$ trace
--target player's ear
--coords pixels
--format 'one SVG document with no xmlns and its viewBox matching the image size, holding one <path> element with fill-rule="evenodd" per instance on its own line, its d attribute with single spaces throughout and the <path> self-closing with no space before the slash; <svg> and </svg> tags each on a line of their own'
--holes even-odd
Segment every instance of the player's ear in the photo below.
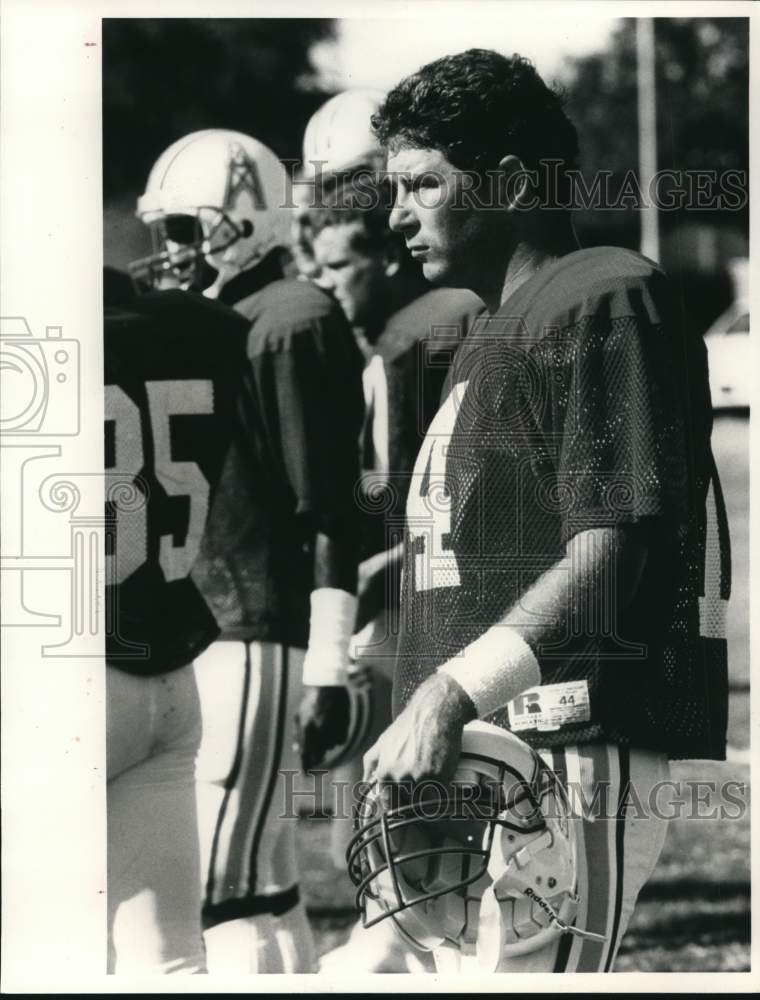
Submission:
<svg viewBox="0 0 760 1000">
<path fill-rule="evenodd" d="M 519 157 L 512 154 L 503 156 L 499 163 L 499 204 L 510 212 L 526 208 L 533 195 L 533 190 L 536 180 L 535 171 L 528 171 Z"/>
</svg>

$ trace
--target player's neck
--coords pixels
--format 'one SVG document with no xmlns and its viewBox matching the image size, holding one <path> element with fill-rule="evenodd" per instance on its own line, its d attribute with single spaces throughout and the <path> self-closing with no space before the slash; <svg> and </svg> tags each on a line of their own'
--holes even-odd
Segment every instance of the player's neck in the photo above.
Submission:
<svg viewBox="0 0 760 1000">
<path fill-rule="evenodd" d="M 268 253 L 266 257 L 253 267 L 238 274 L 223 286 L 216 297 L 225 304 L 232 305 L 254 294 L 262 288 L 283 276 L 282 263 L 282 254 L 278 247 Z"/>
<path fill-rule="evenodd" d="M 509 260 L 503 284 L 497 293 L 484 300 L 490 312 L 494 312 L 501 306 L 526 282 L 546 265 L 578 249 L 579 244 L 572 226 L 568 226 L 544 239 L 518 243 Z"/>
</svg>

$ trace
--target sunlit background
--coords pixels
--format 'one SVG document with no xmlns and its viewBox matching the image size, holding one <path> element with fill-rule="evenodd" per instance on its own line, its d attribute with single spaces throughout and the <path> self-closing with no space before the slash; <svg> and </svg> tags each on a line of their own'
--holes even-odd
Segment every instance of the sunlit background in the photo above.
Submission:
<svg viewBox="0 0 760 1000">
<path fill-rule="evenodd" d="M 368 86 L 386 89 L 427 62 L 444 55 L 470 48 L 490 48 L 509 53 L 516 51 L 532 60 L 542 75 L 561 75 L 567 58 L 603 50 L 620 20 L 608 17 L 581 18 L 571 13 L 529 18 L 506 12 L 500 15 L 495 6 L 475 3 L 443 17 L 411 17 L 406 20 L 370 18 L 338 20 L 334 38 L 314 46 L 312 56 L 320 84 L 327 89 L 339 89 L 350 86 Z"/>
<path fill-rule="evenodd" d="M 121 268 L 148 250 L 145 232 L 134 217 L 135 203 L 155 159 L 175 139 L 195 129 L 228 126 L 256 136 L 295 167 L 306 121 L 327 97 L 348 86 L 389 87 L 428 60 L 472 46 L 529 56 L 545 78 L 565 89 L 568 111 L 579 131 L 584 177 L 606 169 L 618 185 L 628 170 L 748 171 L 748 20 L 720 18 L 656 18 L 643 33 L 633 19 L 613 19 L 547 10 L 525 16 L 525 7 L 474 3 L 443 16 L 438 12 L 406 18 L 326 20 L 108 20 L 103 30 L 104 261 Z M 729 611 L 730 709 L 728 763 L 674 765 L 675 778 L 749 779 L 748 514 L 748 408 L 751 376 L 747 269 L 749 208 L 746 204 L 733 211 L 690 207 L 647 215 L 632 207 L 578 213 L 575 226 L 583 245 L 616 245 L 645 250 L 664 265 L 680 292 L 684 317 L 694 336 L 707 335 L 715 416 L 714 447 L 726 495 L 732 539 L 734 591 Z M 655 876 L 647 887 L 620 952 L 620 971 L 739 971 L 749 968 L 749 816 L 735 822 L 675 821 Z M 330 865 L 325 829 L 311 821 L 302 824 L 302 850 L 308 902 L 322 952 L 342 940 L 353 917 L 347 876 Z"/>
<path fill-rule="evenodd" d="M 556 9 L 526 18 L 524 7 L 472 4 L 447 16 L 330 20 L 133 19 L 104 21 L 104 190 L 106 205 L 105 262 L 121 267 L 147 249 L 146 235 L 133 217 L 135 201 L 155 159 L 174 139 L 197 128 L 235 127 L 264 141 L 291 164 L 299 161 L 304 124 L 326 97 L 347 86 L 389 86 L 430 59 L 474 45 L 528 55 L 546 78 L 562 87 L 581 139 L 582 167 L 587 179 L 600 169 L 612 171 L 615 190 L 628 170 L 638 168 L 641 149 L 637 104 L 638 72 L 635 20 L 559 15 Z M 659 19 L 655 21 L 656 119 L 656 166 L 682 170 L 748 169 L 748 25 L 746 19 Z M 685 210 L 660 213 L 657 257 L 684 285 L 689 319 L 702 334 L 734 297 L 728 261 L 748 255 L 748 207 L 738 211 Z M 632 207 L 579 213 L 576 224 L 582 243 L 641 247 L 641 213 Z"/>
</svg>

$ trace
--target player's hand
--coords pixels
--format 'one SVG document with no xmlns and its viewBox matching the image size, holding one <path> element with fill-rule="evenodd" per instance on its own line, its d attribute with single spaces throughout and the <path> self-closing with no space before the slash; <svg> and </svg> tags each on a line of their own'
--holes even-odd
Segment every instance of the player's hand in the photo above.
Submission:
<svg viewBox="0 0 760 1000">
<path fill-rule="evenodd" d="M 348 730 L 350 718 L 350 701 L 347 688 L 343 686 L 304 686 L 301 701 L 295 719 L 297 744 L 303 770 L 307 771 L 321 767 L 328 751 L 345 743 L 348 737 Z"/>
<path fill-rule="evenodd" d="M 364 756 L 364 781 L 386 783 L 436 780 L 446 784 L 452 778 L 461 753 L 462 733 L 465 724 L 477 717 L 475 709 L 466 692 L 447 674 L 434 674 L 417 689 L 406 707 Z"/>
</svg>

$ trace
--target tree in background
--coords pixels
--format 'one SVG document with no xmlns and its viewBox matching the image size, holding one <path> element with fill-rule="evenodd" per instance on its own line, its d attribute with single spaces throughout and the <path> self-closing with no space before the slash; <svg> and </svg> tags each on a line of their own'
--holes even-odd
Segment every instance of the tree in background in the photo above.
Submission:
<svg viewBox="0 0 760 1000">
<path fill-rule="evenodd" d="M 105 19 L 103 23 L 103 152 L 106 211 L 106 260 L 118 266 L 147 250 L 145 231 L 132 217 L 134 202 L 156 157 L 174 140 L 193 130 L 210 127 L 239 129 L 260 138 L 284 159 L 299 159 L 304 125 L 327 96 L 320 88 L 309 56 L 313 45 L 336 37 L 335 21 L 322 19 Z M 655 20 L 659 168 L 681 170 L 748 170 L 749 114 L 748 18 L 659 18 Z M 579 130 L 585 181 L 590 186 L 597 170 L 611 170 L 610 190 L 618 192 L 627 172 L 638 167 L 638 149 L 635 20 L 624 19 L 605 50 L 567 61 L 562 79 L 568 95 L 568 109 Z M 696 323 L 703 329 L 729 302 L 732 288 L 723 264 L 730 256 L 747 254 L 748 211 L 733 212 L 686 209 L 660 214 L 664 262 L 671 272 L 682 272 Z M 633 206 L 610 211 L 590 210 L 577 213 L 576 225 L 584 245 L 607 243 L 639 248 L 639 213 Z"/>
<path fill-rule="evenodd" d="M 327 95 L 317 92 L 316 78 L 309 55 L 312 44 L 335 35 L 332 19 L 162 19 L 105 19 L 103 23 L 103 135 L 104 195 L 106 200 L 132 194 L 142 187 L 153 162 L 168 145 L 179 137 L 194 130 L 211 127 L 236 129 L 253 135 L 272 148 L 281 158 L 298 159 L 305 123 Z"/>
<path fill-rule="evenodd" d="M 655 18 L 658 168 L 681 171 L 730 170 L 749 171 L 749 82 L 748 19 L 732 18 Z M 627 171 L 637 168 L 638 150 L 635 20 L 625 18 L 604 51 L 566 61 L 563 77 L 569 112 L 578 129 L 582 154 L 582 169 L 588 187 L 597 170 L 612 170 L 611 190 L 618 191 Z M 731 287 L 723 266 L 728 256 L 746 254 L 749 213 L 748 204 L 739 211 L 720 211 L 690 207 L 660 214 L 664 262 L 671 271 L 681 269 L 689 286 L 689 297 L 702 330 L 728 303 Z M 639 214 L 633 207 L 610 211 L 590 210 L 577 215 L 577 228 L 584 244 L 612 243 L 639 248 Z M 711 276 L 701 275 L 699 284 L 691 273 L 704 267 L 694 260 L 696 242 L 706 240 L 713 246 Z"/>
</svg>

